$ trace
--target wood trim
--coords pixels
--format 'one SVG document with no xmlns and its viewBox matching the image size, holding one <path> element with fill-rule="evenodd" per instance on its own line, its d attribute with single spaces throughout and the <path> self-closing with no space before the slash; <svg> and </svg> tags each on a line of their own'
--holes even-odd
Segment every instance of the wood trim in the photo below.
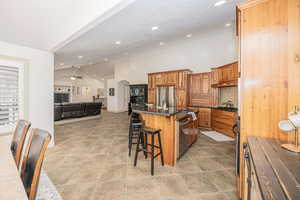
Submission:
<svg viewBox="0 0 300 200">
<path fill-rule="evenodd" d="M 171 70 L 167 71 L 159 72 L 148 73 L 148 75 L 151 75 L 163 73 L 177 72 L 180 72 L 185 71 L 192 72 L 192 70 L 188 69 L 182 69 L 178 70 Z"/>
<path fill-rule="evenodd" d="M 26 125 L 22 131 L 21 135 L 20 136 L 19 142 L 17 146 L 16 154 L 15 159 L 16 165 L 18 169 L 20 168 L 20 164 L 21 158 L 22 153 L 25 140 L 28 130 L 30 126 L 31 125 Z M 19 127 L 19 125 L 17 125 L 15 130 L 14 132 L 13 139 Z"/>
<path fill-rule="evenodd" d="M 51 139 L 51 137 L 49 136 L 47 136 L 43 144 L 41 152 L 39 156 L 39 158 L 37 162 L 36 167 L 34 171 L 33 180 L 31 186 L 31 188 L 29 196 L 29 200 L 35 200 L 36 195 L 38 187 L 41 171 L 42 166 L 44 159 L 45 153 L 47 149 L 49 143 Z"/>
<path fill-rule="evenodd" d="M 258 4 L 263 3 L 270 1 L 271 0 L 249 0 L 246 2 L 244 2 L 237 4 L 237 8 L 240 10 L 246 9 L 254 6 Z"/>
<path fill-rule="evenodd" d="M 37 190 L 40 176 L 40 173 L 46 150 L 51 139 L 51 137 L 49 136 L 47 136 L 44 141 L 39 157 L 37 161 L 36 166 L 34 170 L 33 180 L 32 181 L 29 194 L 27 195 L 29 196 L 28 199 L 31 200 L 35 200 Z M 33 128 L 30 134 L 30 139 L 29 137 L 27 148 L 26 146 L 26 151 L 24 155 L 22 166 L 22 170 L 24 170 L 26 166 L 26 163 L 28 159 L 28 156 L 32 142 L 33 137 L 37 129 L 35 128 Z M 28 192 L 27 190 L 26 192 Z"/>
<path fill-rule="evenodd" d="M 238 61 L 233 61 L 235 62 L 230 63 L 220 66 L 216 67 L 212 67 L 211 70 L 215 69 L 219 69 L 222 68 L 227 67 L 236 63 L 238 63 Z"/>
</svg>

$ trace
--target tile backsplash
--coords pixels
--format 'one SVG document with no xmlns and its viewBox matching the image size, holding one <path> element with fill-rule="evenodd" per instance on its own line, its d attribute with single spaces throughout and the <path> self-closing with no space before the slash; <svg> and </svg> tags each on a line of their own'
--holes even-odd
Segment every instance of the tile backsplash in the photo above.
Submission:
<svg viewBox="0 0 300 200">
<path fill-rule="evenodd" d="M 238 107 L 238 87 L 222 87 L 224 88 L 220 88 L 220 95 L 219 102 L 219 106 L 225 106 L 221 104 L 224 104 L 222 103 L 229 101 L 227 100 L 231 100 L 233 102 L 234 106 L 234 107 Z"/>
</svg>

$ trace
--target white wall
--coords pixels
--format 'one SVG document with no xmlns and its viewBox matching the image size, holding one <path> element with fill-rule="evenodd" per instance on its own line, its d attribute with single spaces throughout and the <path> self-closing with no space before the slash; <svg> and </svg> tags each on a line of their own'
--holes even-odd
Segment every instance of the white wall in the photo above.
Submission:
<svg viewBox="0 0 300 200">
<path fill-rule="evenodd" d="M 128 80 L 132 84 L 147 83 L 147 73 L 187 68 L 192 70 L 195 72 L 209 72 L 211 67 L 217 67 L 237 60 L 237 52 L 235 31 L 233 27 L 226 28 L 222 27 L 223 28 L 204 31 L 206 32 L 201 31 L 193 35 L 192 38 L 187 38 L 183 36 L 168 41 L 164 41 L 165 45 L 161 46 L 157 44 L 136 49 L 130 52 L 128 56 L 124 56 L 117 57 L 113 60 L 115 67 L 115 78 L 119 80 Z"/>
<path fill-rule="evenodd" d="M 84 88 L 88 87 L 88 92 L 86 96 L 83 92 L 81 95 L 72 96 L 72 102 L 89 102 L 94 101 L 92 97 L 97 95 L 98 94 L 97 89 L 99 88 L 104 89 L 104 80 L 103 82 L 94 78 L 91 77 L 77 69 L 75 74 L 73 69 L 64 69 L 62 70 L 56 70 L 54 75 L 55 79 L 54 84 L 57 85 L 70 86 L 74 86 Z M 79 79 L 74 81 L 70 80 L 70 75 L 82 76 L 82 79 Z"/>
<path fill-rule="evenodd" d="M 108 79 L 110 80 L 107 80 L 107 111 L 112 112 L 118 113 L 119 112 L 124 112 L 128 110 L 129 94 L 129 83 L 128 81 L 112 79 Z M 114 88 L 114 96 L 109 96 L 109 88 Z"/>
<path fill-rule="evenodd" d="M 4 58 L 16 60 L 24 60 L 28 65 L 28 89 L 27 87 L 28 94 L 27 99 L 28 97 L 27 105 L 26 105 L 28 113 L 28 120 L 32 122 L 32 127 L 36 128 L 40 128 L 46 130 L 50 132 L 54 139 L 53 97 L 53 87 L 54 83 L 53 79 L 54 71 L 54 57 L 53 53 L 47 52 L 25 47 L 3 42 L 0 41 L 0 56 Z M 52 140 L 52 144 L 54 144 L 54 140 Z"/>
</svg>

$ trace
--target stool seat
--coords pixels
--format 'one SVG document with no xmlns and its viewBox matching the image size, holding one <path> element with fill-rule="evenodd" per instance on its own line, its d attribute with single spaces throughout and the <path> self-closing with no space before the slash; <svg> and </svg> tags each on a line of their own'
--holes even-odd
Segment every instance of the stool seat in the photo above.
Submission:
<svg viewBox="0 0 300 200">
<path fill-rule="evenodd" d="M 143 131 L 151 134 L 155 134 L 160 132 L 162 130 L 160 129 L 154 129 L 149 127 L 145 127 L 144 126 Z"/>
</svg>

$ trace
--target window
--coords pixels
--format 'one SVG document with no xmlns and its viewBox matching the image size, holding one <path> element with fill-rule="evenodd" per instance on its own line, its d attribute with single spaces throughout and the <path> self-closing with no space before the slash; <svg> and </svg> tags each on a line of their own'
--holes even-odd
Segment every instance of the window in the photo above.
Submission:
<svg viewBox="0 0 300 200">
<path fill-rule="evenodd" d="M 19 69 L 16 67 L 12 67 L 0 66 L 0 126 L 15 124 L 16 122 L 19 118 L 19 108 L 18 95 L 19 95 L 18 91 Z"/>
<path fill-rule="evenodd" d="M 11 132 L 14 128 L 18 120 L 24 118 L 24 64 L 10 61 L 4 61 L 0 59 L 0 133 Z"/>
</svg>

